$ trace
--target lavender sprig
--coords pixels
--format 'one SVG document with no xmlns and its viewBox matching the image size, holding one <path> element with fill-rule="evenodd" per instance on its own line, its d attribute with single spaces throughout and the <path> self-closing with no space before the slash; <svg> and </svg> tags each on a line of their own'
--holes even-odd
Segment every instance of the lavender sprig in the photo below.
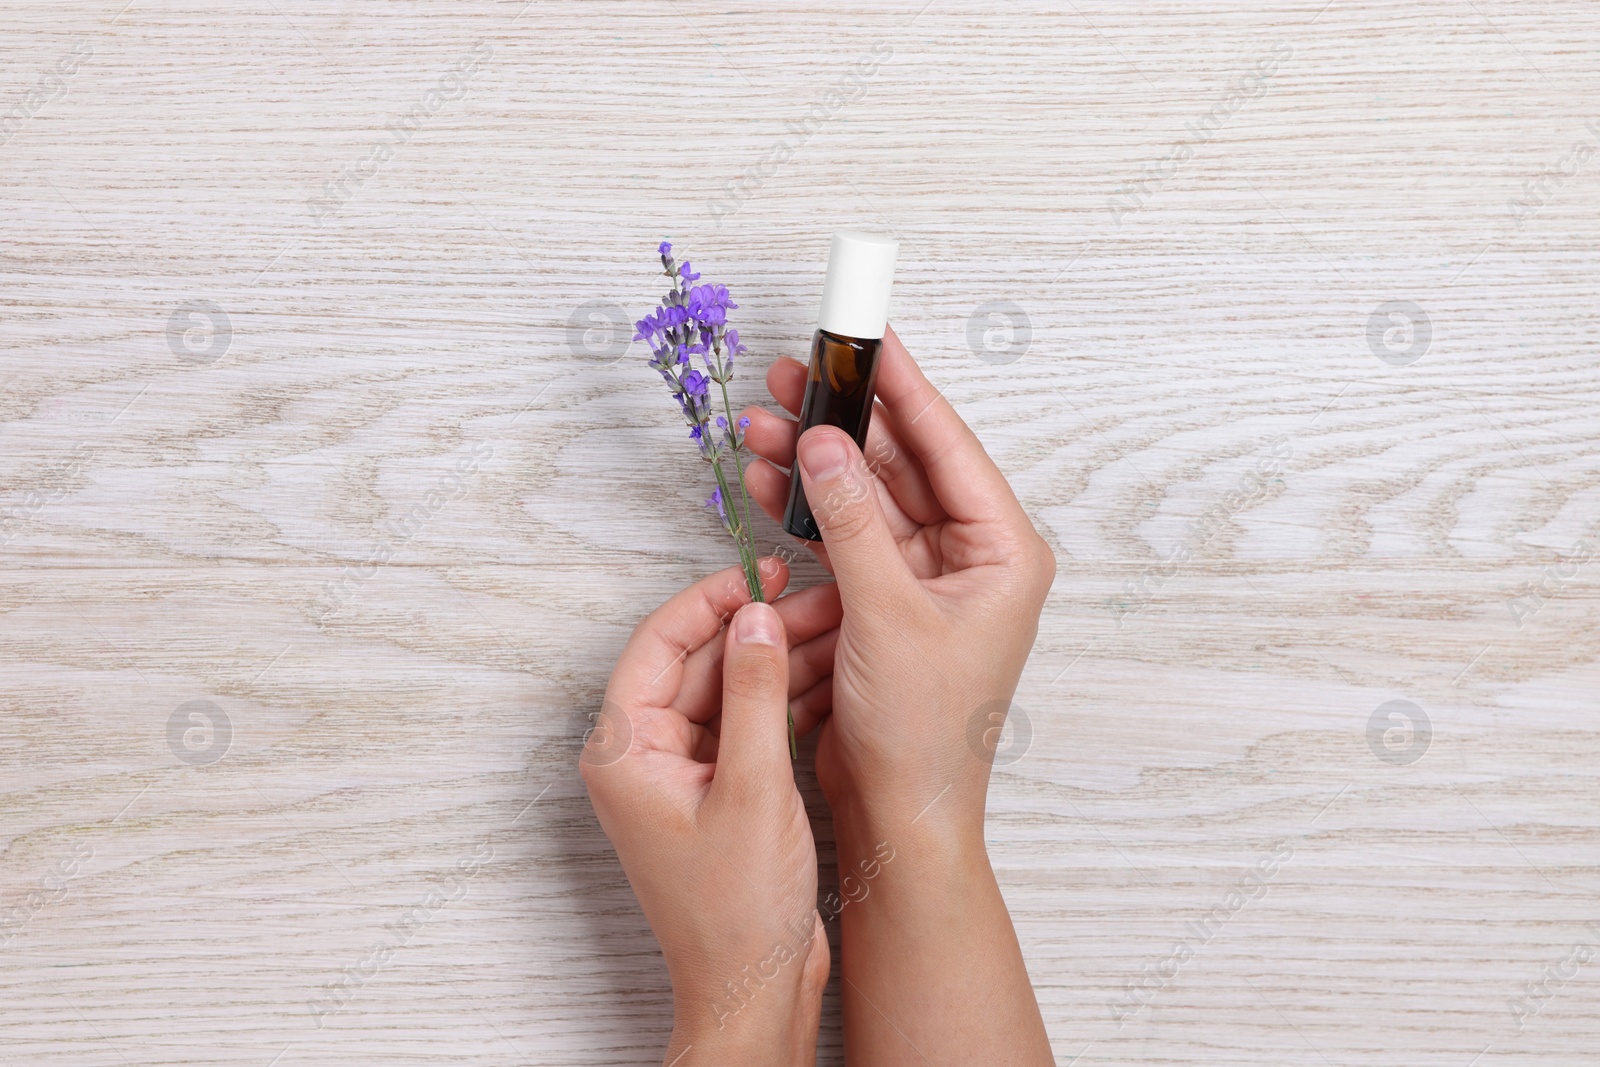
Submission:
<svg viewBox="0 0 1600 1067">
<path fill-rule="evenodd" d="M 689 435 L 712 470 L 718 485 L 705 505 L 714 511 L 736 543 L 752 601 L 764 601 L 744 472 L 744 432 L 750 420 L 734 417 L 726 383 L 732 378 L 735 358 L 747 352 L 736 329 L 727 328 L 727 311 L 737 309 L 724 285 L 696 284 L 701 276 L 687 260 L 677 265 L 669 242 L 663 240 L 658 248 L 663 271 L 672 286 L 656 309 L 637 322 L 635 340 L 644 340 L 653 352 L 648 364 L 663 377 L 689 427 Z M 736 507 L 723 461 L 731 460 L 739 497 Z M 791 710 L 789 717 L 789 740 L 792 759 L 798 755 Z M 715 414 L 712 385 L 720 392 L 723 414 Z"/>
</svg>

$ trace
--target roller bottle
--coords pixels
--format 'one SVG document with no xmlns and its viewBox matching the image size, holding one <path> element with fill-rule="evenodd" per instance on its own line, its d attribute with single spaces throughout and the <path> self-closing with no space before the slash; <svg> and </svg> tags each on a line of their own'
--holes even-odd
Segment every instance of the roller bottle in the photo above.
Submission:
<svg viewBox="0 0 1600 1067">
<path fill-rule="evenodd" d="M 873 407 L 877 363 L 886 326 L 889 300 L 898 246 L 895 240 L 869 233 L 842 231 L 833 236 L 816 331 L 813 339 L 799 429 L 800 434 L 815 426 L 832 425 L 851 435 L 859 448 L 865 447 Z M 797 460 L 783 526 L 790 535 L 814 541 L 824 539 L 805 496 Z"/>
</svg>

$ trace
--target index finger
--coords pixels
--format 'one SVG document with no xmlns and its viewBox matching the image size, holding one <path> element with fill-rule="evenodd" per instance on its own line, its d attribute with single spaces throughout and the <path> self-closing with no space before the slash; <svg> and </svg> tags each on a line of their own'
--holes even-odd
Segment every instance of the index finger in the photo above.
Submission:
<svg viewBox="0 0 1600 1067">
<path fill-rule="evenodd" d="M 719 634 L 726 620 L 752 599 L 741 567 L 735 566 L 713 574 L 676 594 L 638 624 L 614 667 L 607 697 L 625 706 L 670 706 L 682 685 L 685 658 Z M 786 564 L 778 557 L 764 557 L 758 564 L 765 599 L 770 602 L 780 594 L 790 578 Z"/>
<path fill-rule="evenodd" d="M 927 380 L 891 327 L 884 335 L 877 371 L 876 394 L 890 416 L 894 433 L 919 459 L 938 499 L 947 514 L 961 522 L 981 522 L 1021 516 L 1021 507 L 1008 482 L 975 435 L 942 393 Z"/>
</svg>

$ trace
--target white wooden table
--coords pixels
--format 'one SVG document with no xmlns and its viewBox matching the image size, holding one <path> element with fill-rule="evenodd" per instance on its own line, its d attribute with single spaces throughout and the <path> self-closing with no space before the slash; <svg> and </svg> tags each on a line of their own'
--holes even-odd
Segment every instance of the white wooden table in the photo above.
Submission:
<svg viewBox="0 0 1600 1067">
<path fill-rule="evenodd" d="M 831 230 L 876 227 L 903 239 L 894 322 L 1010 476 L 1062 564 L 1015 717 L 991 794 L 990 840 L 1060 1063 L 1491 1067 L 1593 1063 L 1600 1040 L 1600 665 L 1600 369 L 1600 11 L 1580 0 L 1222 3 L 759 4 L 320 0 L 0 0 L 0 542 L 0 1064 L 638 1065 L 660 1054 L 671 1018 L 665 968 L 574 772 L 577 741 L 631 624 L 673 590 L 732 560 L 667 400 L 623 327 L 657 296 L 653 247 L 664 237 L 734 294 L 749 356 L 737 398 L 762 400 L 760 369 L 779 354 L 804 354 Z M 828 998 L 820 1062 L 841 1063 L 837 998 Z"/>
</svg>

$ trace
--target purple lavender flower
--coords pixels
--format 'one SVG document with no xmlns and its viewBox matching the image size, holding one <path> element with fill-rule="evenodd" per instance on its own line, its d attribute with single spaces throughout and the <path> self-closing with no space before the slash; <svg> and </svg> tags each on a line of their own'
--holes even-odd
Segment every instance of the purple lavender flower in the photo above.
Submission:
<svg viewBox="0 0 1600 1067">
<path fill-rule="evenodd" d="M 748 495 L 743 485 L 742 430 L 749 420 L 733 423 L 731 409 L 718 416 L 713 410 L 715 393 L 720 393 L 724 408 L 729 405 L 726 386 L 732 375 L 731 358 L 746 348 L 726 325 L 727 310 L 738 308 L 725 285 L 694 284 L 701 276 L 687 260 L 678 265 L 673 256 L 671 243 L 663 240 L 658 246 L 664 273 L 672 285 L 659 305 L 636 322 L 636 339 L 645 340 L 653 353 L 648 364 L 662 376 L 690 427 L 690 436 L 703 457 L 711 462 L 719 484 L 716 499 L 720 516 L 741 545 L 741 556 L 748 554 L 747 576 L 754 575 L 754 547 L 749 534 Z M 726 486 L 731 484 L 721 462 L 731 454 L 737 476 L 745 517 L 727 512 Z M 699 356 L 702 366 L 695 365 L 694 356 Z"/>
<path fill-rule="evenodd" d="M 648 364 L 662 375 L 691 428 L 690 435 L 702 455 L 712 463 L 721 489 L 729 483 L 721 461 L 731 453 L 740 482 L 740 497 L 748 516 L 748 496 L 744 489 L 741 453 L 745 419 L 734 425 L 731 409 L 718 416 L 713 412 L 714 394 L 720 393 L 724 408 L 729 406 L 726 384 L 732 377 L 731 358 L 745 350 L 736 330 L 727 329 L 727 311 L 737 308 L 726 286 L 711 283 L 694 284 L 701 276 L 686 259 L 680 264 L 674 259 L 670 242 L 662 241 L 658 247 L 665 275 L 672 284 L 659 305 L 636 322 L 636 339 L 645 340 L 653 353 Z M 748 518 L 739 523 L 722 511 L 724 518 L 740 541 L 749 531 Z"/>
<path fill-rule="evenodd" d="M 695 441 L 698 451 L 706 458 L 710 459 L 711 440 L 705 429 L 700 426 L 694 426 L 689 432 L 690 437 Z"/>
<path fill-rule="evenodd" d="M 729 526 L 728 517 L 724 505 L 722 490 L 720 486 L 712 491 L 711 496 L 706 499 L 705 504 L 707 508 L 715 510 L 725 527 Z"/>
<path fill-rule="evenodd" d="M 732 379 L 734 358 L 747 352 L 736 330 L 727 328 L 727 312 L 738 308 L 725 286 L 710 283 L 695 285 L 701 276 L 687 260 L 677 266 L 670 242 L 662 240 L 658 247 L 663 273 L 672 286 L 657 307 L 636 322 L 636 340 L 645 340 L 652 353 L 648 364 L 662 376 L 690 428 L 689 436 L 711 467 L 718 485 L 705 503 L 718 517 L 737 545 L 751 598 L 758 602 L 764 599 L 742 461 L 744 433 L 751 420 L 741 417 L 734 421 L 727 384 Z M 718 387 L 724 414 L 714 415 L 713 384 Z M 791 758 L 797 756 L 792 714 L 789 721 Z M 700 355 L 704 370 L 691 365 L 691 355 Z M 733 484 L 737 484 L 737 502 L 729 495 Z M 732 478 L 723 462 L 732 458 Z"/>
<path fill-rule="evenodd" d="M 706 284 L 696 286 L 688 292 L 688 313 L 695 320 L 705 325 L 720 326 L 726 324 L 726 312 L 731 309 L 735 309 L 739 306 L 731 302 L 726 286 Z"/>
</svg>

